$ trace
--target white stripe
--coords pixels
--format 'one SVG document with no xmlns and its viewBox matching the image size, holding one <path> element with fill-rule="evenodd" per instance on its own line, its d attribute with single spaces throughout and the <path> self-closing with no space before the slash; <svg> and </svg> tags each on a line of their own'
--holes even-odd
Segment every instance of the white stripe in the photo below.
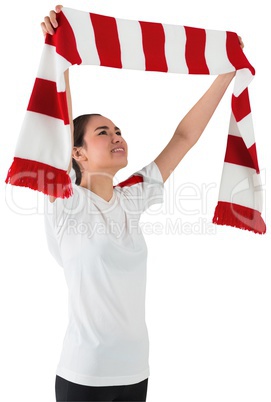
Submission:
<svg viewBox="0 0 271 402">
<path fill-rule="evenodd" d="M 64 125 L 63 121 L 55 118 L 38 113 L 27 111 L 23 123 L 15 152 L 15 156 L 40 162 L 53 166 L 60 169 L 67 170 L 71 156 L 71 138 L 70 125 Z"/>
<path fill-rule="evenodd" d="M 233 94 L 237 97 L 245 90 L 253 79 L 254 77 L 251 72 L 248 68 L 237 70 L 234 85 Z"/>
<path fill-rule="evenodd" d="M 142 33 L 140 25 L 141 24 L 137 21 L 120 19 L 116 19 L 117 26 L 119 38 L 121 49 L 121 59 L 123 68 L 127 69 L 146 70 L 146 65 L 142 42 Z"/>
<path fill-rule="evenodd" d="M 82 64 L 91 65 L 100 65 L 100 59 L 97 51 L 94 32 L 89 13 L 82 11 L 72 9 L 68 8 L 63 8 L 62 10 L 67 18 L 74 32 L 78 51 L 82 60 Z"/>
<path fill-rule="evenodd" d="M 51 81 L 56 82 L 57 86 L 57 92 L 65 92 L 65 85 L 64 74 L 63 76 L 64 71 L 68 69 L 72 65 L 64 58 L 56 53 L 54 46 L 49 45 L 45 44 L 43 50 L 39 67 L 37 74 L 37 78 L 40 78 Z"/>
<path fill-rule="evenodd" d="M 253 124 L 252 117 L 251 113 L 249 114 L 237 123 L 240 133 L 248 149 L 249 148 L 255 143 L 254 129 Z"/>
<path fill-rule="evenodd" d="M 164 24 L 163 26 L 165 34 L 165 54 L 168 67 L 168 72 L 188 74 L 188 68 L 186 63 L 185 54 L 186 37 L 185 30 L 183 26 Z"/>
<path fill-rule="evenodd" d="M 205 57 L 207 65 L 211 74 L 215 75 L 232 71 L 236 71 L 234 67 L 230 62 L 227 55 L 226 48 L 226 32 L 222 31 L 210 30 L 206 30 L 206 38 Z"/>
<path fill-rule="evenodd" d="M 260 175 L 256 173 L 254 169 L 225 162 L 224 163 L 221 184 L 219 195 L 219 201 L 229 202 L 244 206 L 261 212 L 262 208 L 262 193 L 260 179 Z"/>
<path fill-rule="evenodd" d="M 237 123 L 233 114 L 232 112 L 231 114 L 229 128 L 229 134 L 234 136 L 241 137 L 241 136 Z"/>
</svg>

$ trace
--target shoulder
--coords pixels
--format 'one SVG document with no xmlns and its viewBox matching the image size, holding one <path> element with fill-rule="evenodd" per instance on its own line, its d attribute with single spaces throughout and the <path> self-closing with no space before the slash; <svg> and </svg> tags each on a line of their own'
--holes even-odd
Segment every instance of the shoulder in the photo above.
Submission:
<svg viewBox="0 0 271 402">
<path fill-rule="evenodd" d="M 51 215 L 59 216 L 70 215 L 76 213 L 83 210 L 86 203 L 87 202 L 85 194 L 84 189 L 74 184 L 72 186 L 72 195 L 67 198 L 62 198 L 58 197 L 58 198 L 47 196 L 47 206 L 46 211 L 48 215 L 48 210 Z"/>
<path fill-rule="evenodd" d="M 152 162 L 147 165 L 141 169 L 131 175 L 125 180 L 119 183 L 114 187 L 119 188 L 123 188 L 136 186 L 136 185 L 144 183 L 153 181 L 154 182 L 158 182 L 163 183 L 163 179 L 160 171 L 157 165 L 153 160 Z"/>
<path fill-rule="evenodd" d="M 144 167 L 133 174 L 126 180 L 121 182 L 115 186 L 115 190 L 119 193 L 122 200 L 128 203 L 131 209 L 138 211 L 141 213 L 145 210 L 151 205 L 157 203 L 161 203 L 163 200 L 163 194 L 164 184 L 162 176 L 158 167 L 154 161 Z"/>
</svg>

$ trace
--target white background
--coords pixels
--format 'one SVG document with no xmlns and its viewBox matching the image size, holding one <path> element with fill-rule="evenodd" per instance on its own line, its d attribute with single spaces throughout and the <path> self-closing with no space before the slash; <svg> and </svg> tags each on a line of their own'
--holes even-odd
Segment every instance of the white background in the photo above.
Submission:
<svg viewBox="0 0 271 402">
<path fill-rule="evenodd" d="M 271 402 L 271 326 L 270 321 L 271 297 L 270 232 L 262 236 L 247 231 L 212 225 L 211 221 L 217 200 L 229 121 L 231 85 L 201 139 L 185 158 L 165 187 L 165 206 L 145 214 L 142 222 L 149 248 L 148 282 L 146 308 L 151 347 L 150 354 L 151 376 L 149 384 L 148 402 L 172 401 L 183 402 Z M 38 67 L 43 44 L 40 21 L 56 5 L 50 1 L 15 1 L 1 6 L 2 27 L 1 44 L 1 97 L 2 123 L 0 141 L 0 180 L 2 236 L 0 292 L 1 320 L 0 362 L 1 376 L 1 401 L 54 402 L 55 371 L 67 322 L 67 291 L 62 270 L 48 253 L 43 226 L 43 196 L 27 189 L 14 189 L 4 184 Z M 171 137 L 179 121 L 207 88 L 215 77 L 191 76 L 118 70 L 88 67 L 71 68 L 71 82 L 75 115 L 91 112 L 98 112 L 112 119 L 122 130 L 129 145 L 129 166 L 119 173 L 116 180 L 121 180 L 154 159 Z M 183 2 L 172 0 L 103 1 L 67 0 L 65 6 L 123 18 L 235 31 L 244 38 L 246 55 L 256 69 L 256 76 L 249 88 L 259 160 L 265 198 L 263 215 L 269 229 L 270 225 L 270 46 L 269 15 L 262 0 L 249 4 L 244 1 L 229 0 L 222 2 L 212 0 Z M 180 221 L 178 234 L 167 230 L 169 224 Z M 187 195 L 187 200 L 179 198 L 180 191 Z"/>
</svg>

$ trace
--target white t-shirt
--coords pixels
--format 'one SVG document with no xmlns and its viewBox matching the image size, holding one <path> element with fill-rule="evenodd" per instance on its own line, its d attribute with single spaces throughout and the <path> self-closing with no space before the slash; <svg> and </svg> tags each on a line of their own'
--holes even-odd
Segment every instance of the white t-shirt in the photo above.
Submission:
<svg viewBox="0 0 271 402">
<path fill-rule="evenodd" d="M 112 199 L 108 202 L 89 190 L 75 185 L 73 196 L 67 199 L 58 199 L 53 203 L 48 204 L 48 210 L 45 216 L 45 227 L 50 251 L 63 268 L 68 287 L 69 301 L 69 322 L 57 371 L 57 375 L 77 384 L 92 386 L 128 385 L 142 381 L 149 376 L 149 366 L 148 362 L 149 348 L 148 334 L 145 321 L 145 302 L 147 247 L 139 225 L 140 216 L 150 205 L 163 202 L 163 182 L 161 174 L 156 164 L 152 162 L 127 180 L 114 188 Z"/>
</svg>

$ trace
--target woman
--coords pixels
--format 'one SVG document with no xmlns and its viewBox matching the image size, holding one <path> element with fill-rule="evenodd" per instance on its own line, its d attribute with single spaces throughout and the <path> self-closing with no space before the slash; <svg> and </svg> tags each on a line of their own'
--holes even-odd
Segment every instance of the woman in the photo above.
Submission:
<svg viewBox="0 0 271 402">
<path fill-rule="evenodd" d="M 182 120 L 168 144 L 155 160 L 120 185 L 113 187 L 113 179 L 116 173 L 127 165 L 127 144 L 121 134 L 121 130 L 109 119 L 97 114 L 79 116 L 73 121 L 72 134 L 74 138 L 74 145 L 71 159 L 76 175 L 76 183 L 73 196 L 66 200 L 50 198 L 51 204 L 45 220 L 49 248 L 56 259 L 63 267 L 69 291 L 69 322 L 57 371 L 56 382 L 56 401 L 146 401 L 149 371 L 148 362 L 148 336 L 145 320 L 145 298 L 147 250 L 143 236 L 139 228 L 140 214 L 152 204 L 162 202 L 163 184 L 189 150 L 197 142 L 235 74 L 233 72 L 218 76 L 208 90 Z M 53 35 L 57 25 L 57 14 L 62 8 L 58 5 L 44 20 L 41 26 L 44 34 Z M 70 118 L 72 122 L 71 98 L 70 97 L 68 71 L 65 75 Z M 240 37 L 240 47 L 244 45 Z"/>
</svg>

